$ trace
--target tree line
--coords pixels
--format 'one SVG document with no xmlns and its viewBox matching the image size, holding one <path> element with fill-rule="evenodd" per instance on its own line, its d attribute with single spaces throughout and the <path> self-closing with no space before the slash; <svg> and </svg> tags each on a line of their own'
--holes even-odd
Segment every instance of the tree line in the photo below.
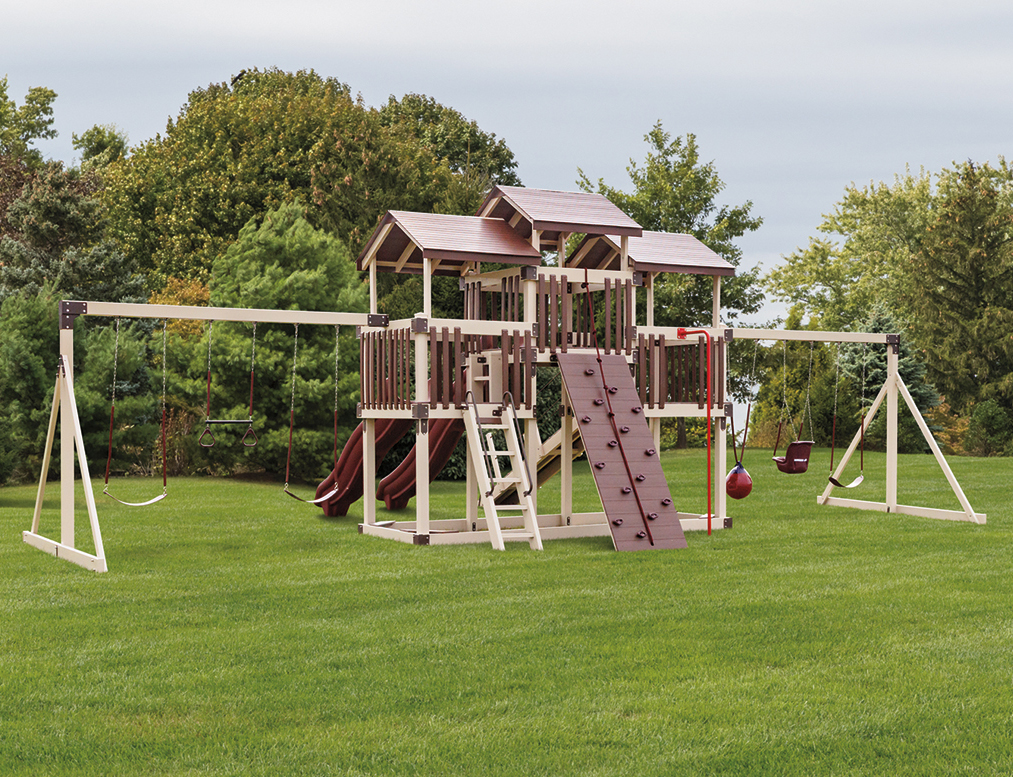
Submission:
<svg viewBox="0 0 1013 777">
<path fill-rule="evenodd" d="M 350 86 L 312 71 L 250 70 L 193 92 L 163 132 L 134 146 L 114 125 L 95 126 L 72 138 L 80 158 L 71 165 L 43 158 L 33 144 L 53 136 L 53 90 L 33 87 L 18 106 L 0 79 L 0 483 L 34 478 L 38 470 L 55 376 L 58 300 L 75 299 L 298 309 L 366 310 L 367 289 L 352 260 L 387 209 L 473 214 L 492 184 L 520 184 L 516 159 L 504 140 L 430 97 L 413 93 L 372 108 L 353 96 Z M 760 311 L 766 293 L 792 304 L 788 327 L 894 330 L 906 334 L 902 371 L 924 407 L 938 406 L 934 423 L 956 448 L 992 454 L 1008 449 L 1013 394 L 1006 332 L 1010 172 L 1002 161 L 998 167 L 966 163 L 936 176 L 906 174 L 891 185 L 851 186 L 812 240 L 764 278 L 757 267 L 741 268 L 723 290 L 724 316 L 732 324 Z M 356 422 L 357 346 L 353 332 L 306 326 L 300 330 L 297 362 L 292 328 L 241 325 L 169 322 L 164 333 L 158 321 L 110 322 L 85 317 L 75 327 L 76 385 L 88 451 L 98 460 L 105 452 L 113 374 L 117 399 L 114 472 L 145 472 L 158 468 L 162 386 L 169 412 L 169 465 L 174 473 L 282 472 L 288 441 L 288 411 L 295 402 L 298 417 L 292 469 L 311 482 L 327 472 L 333 445 L 332 408 L 339 409 L 341 443 Z M 578 171 L 577 186 L 604 194 L 646 228 L 691 233 L 737 266 L 743 258 L 735 240 L 763 224 L 748 202 L 734 206 L 718 204 L 724 185 L 713 163 L 703 161 L 694 134 L 673 138 L 658 122 L 644 137 L 649 151 L 641 164 L 630 159 L 628 192 Z M 862 389 L 878 390 L 876 354 L 846 349 L 735 345 L 730 352 L 733 393 L 741 400 L 755 399 L 755 440 L 770 436 L 776 417 L 798 419 L 807 395 L 815 439 L 826 441 L 834 402 L 844 427 L 858 425 Z M 658 282 L 656 322 L 664 326 L 709 324 L 710 282 L 690 276 L 670 276 Z M 195 442 L 204 418 L 208 367 L 215 416 L 246 414 L 251 363 L 256 372 L 259 444 L 251 450 L 228 438 L 209 450 Z M 421 279 L 384 273 L 379 280 L 380 308 L 398 319 L 420 310 Z M 435 314 L 459 318 L 462 300 L 454 279 L 435 278 Z M 558 381 L 540 371 L 542 435 L 558 423 Z M 664 432 L 669 444 L 694 444 L 701 431 L 674 424 Z M 464 474 L 460 455 L 447 474 Z"/>
</svg>

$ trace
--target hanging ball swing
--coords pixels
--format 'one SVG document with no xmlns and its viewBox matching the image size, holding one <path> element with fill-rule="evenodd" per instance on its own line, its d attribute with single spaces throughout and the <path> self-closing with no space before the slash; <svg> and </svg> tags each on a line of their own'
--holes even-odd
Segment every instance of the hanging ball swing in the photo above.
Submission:
<svg viewBox="0 0 1013 777">
<path fill-rule="evenodd" d="M 739 452 L 735 440 L 734 415 L 731 419 L 733 448 L 733 454 L 736 460 L 736 464 L 726 477 L 726 494 L 733 499 L 742 499 L 750 494 L 753 486 L 752 478 L 742 464 L 746 445 L 746 436 L 748 432 L 749 415 L 751 408 L 751 403 L 747 410 L 746 425 L 743 437 L 741 454 Z"/>
</svg>

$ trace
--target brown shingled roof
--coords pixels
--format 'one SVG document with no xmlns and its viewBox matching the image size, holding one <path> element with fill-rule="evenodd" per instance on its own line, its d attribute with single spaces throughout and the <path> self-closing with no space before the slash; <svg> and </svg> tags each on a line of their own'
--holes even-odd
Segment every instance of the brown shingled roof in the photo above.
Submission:
<svg viewBox="0 0 1013 777">
<path fill-rule="evenodd" d="M 465 263 L 479 261 L 538 266 L 541 262 L 541 254 L 519 236 L 502 219 L 397 211 L 389 211 L 382 219 L 357 260 L 357 268 L 363 271 L 374 258 L 380 271 L 421 274 L 424 257 L 438 262 L 435 274 L 458 275 Z"/>
<path fill-rule="evenodd" d="M 634 270 L 648 272 L 666 272 L 716 276 L 734 276 L 735 267 L 693 236 L 686 234 L 644 231 L 641 237 L 629 237 L 628 250 Z M 620 246 L 608 237 L 588 235 L 567 259 L 567 266 L 584 267 L 595 269 L 619 269 Z"/>
<path fill-rule="evenodd" d="M 514 228 L 522 238 L 529 238 L 532 228 L 542 231 L 542 242 L 557 241 L 560 233 L 580 233 L 597 235 L 638 236 L 642 233 L 642 227 L 602 195 L 583 192 L 567 192 L 501 185 L 493 187 L 478 211 L 479 215 L 496 217 L 510 223 L 518 213 L 522 217 L 516 221 Z"/>
</svg>

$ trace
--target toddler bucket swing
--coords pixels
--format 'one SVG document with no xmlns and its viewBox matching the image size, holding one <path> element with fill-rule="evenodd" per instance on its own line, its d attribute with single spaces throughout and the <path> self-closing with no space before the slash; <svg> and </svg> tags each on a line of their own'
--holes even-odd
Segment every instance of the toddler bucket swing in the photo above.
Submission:
<svg viewBox="0 0 1013 777">
<path fill-rule="evenodd" d="M 783 405 L 774 452 L 772 459 L 775 463 L 779 471 L 788 474 L 801 474 L 807 471 L 811 452 L 814 441 L 800 439 L 804 428 L 806 411 L 809 415 L 810 429 L 812 424 L 810 401 L 810 392 L 812 372 L 812 362 L 814 343 L 810 342 L 809 368 L 806 392 L 806 400 L 797 436 L 794 432 L 794 424 L 790 414 L 787 398 L 787 375 L 786 362 L 787 340 L 784 344 L 783 369 Z M 776 456 L 783 426 L 783 419 L 786 412 L 788 413 L 788 422 L 795 439 L 787 445 L 783 456 Z"/>
</svg>

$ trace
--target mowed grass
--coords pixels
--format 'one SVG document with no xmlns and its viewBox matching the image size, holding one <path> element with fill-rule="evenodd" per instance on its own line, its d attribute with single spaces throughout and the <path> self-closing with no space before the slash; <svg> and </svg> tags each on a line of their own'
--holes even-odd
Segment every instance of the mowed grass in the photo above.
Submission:
<svg viewBox="0 0 1013 777">
<path fill-rule="evenodd" d="M 232 775 L 499 774 L 510 775 L 799 774 L 1007 774 L 1013 771 L 1013 613 L 1010 590 L 1013 531 L 1008 491 L 1013 460 L 954 459 L 950 462 L 976 510 L 989 513 L 987 526 L 816 506 L 829 469 L 828 451 L 816 451 L 810 473 L 792 477 L 775 472 L 767 451 L 755 450 L 744 461 L 756 481 L 752 496 L 730 505 L 733 529 L 688 535 L 688 550 L 618 554 L 607 538 L 547 542 L 541 554 L 517 542 L 500 554 L 487 546 L 417 547 L 361 536 L 355 527 L 362 511 L 334 521 L 288 498 L 275 483 L 208 479 L 173 480 L 168 500 L 147 509 L 129 509 L 97 496 L 110 573 L 97 576 L 21 543 L 34 504 L 34 487 L 0 489 L 0 646 L 0 773 L 7 775 Z M 931 456 L 904 456 L 901 465 L 900 501 L 954 509 L 958 506 Z M 705 503 L 703 451 L 663 455 L 677 506 L 702 512 Z M 463 485 L 434 485 L 434 518 L 462 514 Z M 847 496 L 883 499 L 883 457 L 866 454 L 866 482 Z M 578 509 L 600 510 L 586 464 L 578 468 Z M 43 531 L 58 538 L 58 484 L 50 484 Z M 120 496 L 141 499 L 159 491 L 160 482 L 120 481 Z M 558 479 L 541 491 L 544 512 L 558 499 Z M 88 537 L 80 498 L 79 538 Z"/>
</svg>

